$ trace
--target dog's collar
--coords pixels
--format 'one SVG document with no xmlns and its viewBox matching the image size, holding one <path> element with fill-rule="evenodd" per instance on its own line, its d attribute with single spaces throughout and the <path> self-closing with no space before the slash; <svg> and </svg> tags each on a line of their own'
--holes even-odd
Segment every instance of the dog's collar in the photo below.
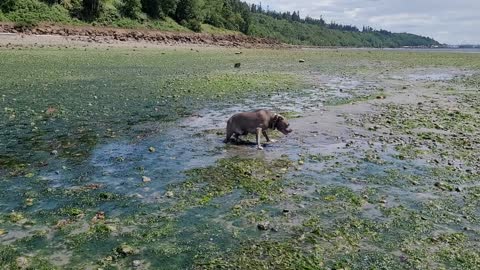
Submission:
<svg viewBox="0 0 480 270">
<path fill-rule="evenodd" d="M 273 129 L 275 129 L 276 124 L 278 120 L 279 116 L 277 113 L 275 113 L 271 122 L 271 126 L 268 128 Z"/>
</svg>

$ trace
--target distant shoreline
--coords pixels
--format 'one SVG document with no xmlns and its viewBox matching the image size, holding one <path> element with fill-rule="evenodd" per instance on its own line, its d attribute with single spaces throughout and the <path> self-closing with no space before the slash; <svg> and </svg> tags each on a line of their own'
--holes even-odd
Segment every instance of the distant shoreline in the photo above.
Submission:
<svg viewBox="0 0 480 270">
<path fill-rule="evenodd" d="M 480 48 L 431 48 L 427 47 L 391 48 L 357 47 L 322 46 L 311 46 L 286 44 L 272 39 L 258 38 L 246 35 L 193 33 L 160 31 L 141 29 L 130 29 L 106 27 L 80 26 L 68 26 L 46 24 L 30 28 L 18 28 L 12 23 L 0 22 L 0 46 L 15 47 L 29 46 L 40 47 L 70 46 L 89 47 L 146 47 L 182 47 L 187 46 L 249 48 L 296 49 L 328 49 L 371 50 L 411 51 L 426 52 L 447 52 L 470 53 L 480 53 Z"/>
</svg>

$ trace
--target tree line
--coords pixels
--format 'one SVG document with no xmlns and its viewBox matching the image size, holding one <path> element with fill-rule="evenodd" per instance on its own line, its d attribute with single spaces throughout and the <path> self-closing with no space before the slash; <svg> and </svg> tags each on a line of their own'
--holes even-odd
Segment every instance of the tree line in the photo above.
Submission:
<svg viewBox="0 0 480 270">
<path fill-rule="evenodd" d="M 384 30 L 376 30 L 366 25 L 360 31 L 356 26 L 339 24 L 333 21 L 328 23 L 322 18 L 302 17 L 299 11 L 287 12 L 279 12 L 263 8 L 261 4 L 248 4 L 240 0 L 0 0 L 0 20 L 4 17 L 13 21 L 22 20 L 26 18 L 34 18 L 41 21 L 68 22 L 73 20 L 121 26 L 118 22 L 128 20 L 139 25 L 148 22 L 160 22 L 172 19 L 178 24 L 197 32 L 202 31 L 202 24 L 208 24 L 221 29 L 226 29 L 241 32 L 245 34 L 278 39 L 284 42 L 299 44 L 326 46 L 368 46 L 381 47 L 404 46 L 429 46 L 439 44 L 432 39 L 410 34 L 397 34 Z"/>
<path fill-rule="evenodd" d="M 60 6 L 68 10 L 69 14 L 74 18 L 84 21 L 91 22 L 107 18 L 112 20 L 119 19 L 119 17 L 128 18 L 133 20 L 144 21 L 151 19 L 164 19 L 168 17 L 173 19 L 178 23 L 194 31 L 201 31 L 201 24 L 206 23 L 221 28 L 248 33 L 250 18 L 250 5 L 239 0 L 0 0 L 0 9 L 3 13 L 7 13 L 22 10 L 31 11 L 37 7 L 39 1 L 54 6 Z"/>
</svg>

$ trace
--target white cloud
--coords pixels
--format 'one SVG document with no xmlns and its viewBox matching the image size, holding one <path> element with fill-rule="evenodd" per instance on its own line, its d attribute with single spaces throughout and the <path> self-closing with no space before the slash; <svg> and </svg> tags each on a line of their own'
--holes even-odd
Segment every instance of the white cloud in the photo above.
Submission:
<svg viewBox="0 0 480 270">
<path fill-rule="evenodd" d="M 262 5 L 265 9 L 268 5 L 271 10 L 284 11 L 290 11 L 299 10 L 302 16 L 323 17 L 327 22 L 334 21 L 339 23 L 355 25 L 360 28 L 365 25 L 371 26 L 378 29 L 383 29 L 395 32 L 408 32 L 432 37 L 443 43 L 455 44 L 464 43 L 475 43 L 480 44 L 480 0 L 420 0 L 416 1 L 394 0 L 317 0 L 313 2 L 304 0 L 263 0 Z M 251 0 L 245 0 L 250 3 L 259 3 L 259 1 Z"/>
</svg>

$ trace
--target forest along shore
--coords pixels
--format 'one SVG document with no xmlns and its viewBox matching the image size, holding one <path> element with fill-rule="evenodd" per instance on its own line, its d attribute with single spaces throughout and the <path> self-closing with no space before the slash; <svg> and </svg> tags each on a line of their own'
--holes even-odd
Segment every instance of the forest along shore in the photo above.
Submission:
<svg viewBox="0 0 480 270">
<path fill-rule="evenodd" d="M 2 23 L 0 26 L 0 33 L 13 34 L 19 35 L 21 39 L 15 36 L 8 37 L 5 35 L 0 36 L 0 45 L 15 44 L 28 44 L 42 41 L 38 39 L 27 38 L 30 36 L 58 36 L 73 42 L 78 41 L 82 42 L 110 44 L 121 43 L 144 43 L 164 45 L 208 45 L 226 47 L 267 48 L 285 48 L 290 46 L 273 39 L 261 38 L 254 37 L 241 34 L 212 34 L 202 33 L 170 32 L 150 30 L 127 29 L 103 27 L 83 26 L 66 26 L 50 25 L 46 24 L 32 27 L 19 27 L 12 23 Z M 61 39 L 57 39 L 57 42 L 62 43 Z"/>
</svg>

